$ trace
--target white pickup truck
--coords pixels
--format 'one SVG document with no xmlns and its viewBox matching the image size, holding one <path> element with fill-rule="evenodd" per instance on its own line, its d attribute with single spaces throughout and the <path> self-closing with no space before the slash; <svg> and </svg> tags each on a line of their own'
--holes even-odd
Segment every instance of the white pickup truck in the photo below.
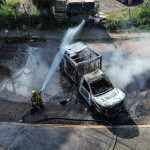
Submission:
<svg viewBox="0 0 150 150">
<path fill-rule="evenodd" d="M 60 65 L 60 69 L 77 85 L 79 93 L 89 105 L 90 106 L 94 106 L 99 113 L 102 110 L 107 109 L 111 109 L 115 108 L 121 104 L 124 101 L 125 95 L 122 91 L 113 86 L 107 76 L 103 73 L 101 69 L 102 65 L 102 56 L 101 56 L 93 51 L 86 45 L 84 43 L 78 42 L 73 44 L 72 44 L 65 47 L 65 54 L 62 61 Z"/>
</svg>

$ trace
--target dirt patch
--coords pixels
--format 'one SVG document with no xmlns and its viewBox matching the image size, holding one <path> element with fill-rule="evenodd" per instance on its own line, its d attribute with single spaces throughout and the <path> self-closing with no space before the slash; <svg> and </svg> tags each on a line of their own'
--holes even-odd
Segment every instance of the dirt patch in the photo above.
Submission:
<svg viewBox="0 0 150 150">
<path fill-rule="evenodd" d="M 99 0 L 100 6 L 100 11 L 105 12 L 116 12 L 125 8 L 126 8 L 128 7 L 116 0 Z"/>
</svg>

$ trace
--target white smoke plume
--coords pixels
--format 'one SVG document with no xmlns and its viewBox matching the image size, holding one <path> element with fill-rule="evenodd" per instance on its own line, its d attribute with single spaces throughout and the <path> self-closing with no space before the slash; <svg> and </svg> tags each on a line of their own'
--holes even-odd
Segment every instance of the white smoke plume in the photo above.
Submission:
<svg viewBox="0 0 150 150">
<path fill-rule="evenodd" d="M 129 52 L 115 51 L 112 55 L 108 60 L 109 67 L 106 70 L 106 72 L 110 79 L 113 83 L 116 86 L 122 89 L 123 89 L 128 85 L 134 81 L 135 77 L 139 76 L 139 75 L 147 73 L 150 69 L 150 51 L 148 51 L 148 45 L 147 46 L 139 43 L 139 44 L 135 51 Z M 138 82 L 142 85 L 144 80 L 143 78 L 142 80 Z M 146 43 L 148 44 L 148 42 L 144 42 L 146 45 Z"/>
</svg>

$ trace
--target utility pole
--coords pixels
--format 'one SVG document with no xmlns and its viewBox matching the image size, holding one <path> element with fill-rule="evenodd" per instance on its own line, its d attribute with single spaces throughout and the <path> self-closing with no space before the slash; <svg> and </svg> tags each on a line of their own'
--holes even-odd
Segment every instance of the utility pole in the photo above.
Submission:
<svg viewBox="0 0 150 150">
<path fill-rule="evenodd" d="M 30 30 L 31 22 L 30 24 L 31 20 L 31 0 L 29 0 L 29 1 L 26 7 L 25 8 L 25 4 L 23 4 L 23 6 L 26 16 L 27 14 L 28 20 L 28 34 L 29 40 L 31 38 L 30 34 Z"/>
<path fill-rule="evenodd" d="M 28 7 L 27 5 L 28 18 L 28 32 L 29 40 L 31 38 L 30 33 L 30 28 L 31 14 L 31 1 L 29 0 Z"/>
</svg>

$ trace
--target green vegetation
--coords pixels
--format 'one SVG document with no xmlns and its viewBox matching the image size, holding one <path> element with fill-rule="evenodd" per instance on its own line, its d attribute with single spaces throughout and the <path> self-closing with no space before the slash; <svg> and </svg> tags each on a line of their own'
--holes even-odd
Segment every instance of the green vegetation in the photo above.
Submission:
<svg viewBox="0 0 150 150">
<path fill-rule="evenodd" d="M 0 5 L 0 28 L 10 29 L 14 28 L 16 29 L 27 30 L 30 28 L 36 28 L 41 29 L 39 28 L 47 27 L 48 28 L 51 23 L 53 19 L 52 5 L 53 6 L 55 2 L 55 0 L 30 0 L 30 2 L 22 6 L 25 6 L 20 9 L 20 0 L 6 0 L 1 4 Z M 30 18 L 29 15 L 29 11 L 30 13 Z"/>
<path fill-rule="evenodd" d="M 53 24 L 54 18 L 54 13 L 52 7 L 55 4 L 56 0 L 30 0 L 31 4 L 26 4 L 26 6 L 20 10 L 20 0 L 3 0 L 3 3 L 0 3 L 0 29 L 9 29 L 16 28 L 14 29 L 26 31 L 30 28 L 36 28 L 38 29 L 49 28 L 50 25 Z M 147 2 L 145 6 L 145 4 L 141 6 L 134 8 L 132 8 L 129 12 L 129 9 L 125 9 L 120 12 L 114 14 L 110 13 L 108 14 L 105 26 L 108 31 L 114 32 L 118 31 L 134 29 L 141 30 L 150 30 L 150 4 L 149 6 Z M 92 10 L 91 13 L 99 11 L 99 6 L 97 3 L 95 10 Z M 70 23 L 66 21 L 62 24 L 66 25 Z M 30 9 L 31 15 L 32 16 L 27 15 Z"/>
<path fill-rule="evenodd" d="M 40 19 L 38 10 L 32 5 L 34 4 L 29 4 L 26 6 L 25 7 L 25 11 L 23 8 L 20 12 L 19 10 L 20 6 L 20 0 L 7 0 L 2 4 L 0 6 L 0 28 L 14 28 L 23 30 L 27 30 L 28 28 L 29 19 L 28 12 L 29 11 L 28 8 L 32 10 L 31 13 L 30 19 L 30 23 L 31 27 L 35 27 L 36 26 L 40 23 Z"/>
<path fill-rule="evenodd" d="M 20 0 L 6 0 L 6 1 L 5 5 L 12 9 L 17 11 L 18 8 L 20 4 Z"/>
<path fill-rule="evenodd" d="M 142 6 L 132 9 L 133 10 L 127 9 L 123 10 L 121 13 L 117 14 L 108 14 L 105 27 L 111 32 L 113 32 L 125 30 L 129 30 L 134 28 L 136 30 L 150 30 L 150 6 L 148 5 L 146 6 Z"/>
<path fill-rule="evenodd" d="M 18 9 L 20 4 L 20 0 L 6 0 L 6 2 L 2 5 L 0 5 L 0 27 L 6 26 L 5 27 L 9 25 L 15 25 L 16 21 L 16 17 L 18 13 Z"/>
</svg>

